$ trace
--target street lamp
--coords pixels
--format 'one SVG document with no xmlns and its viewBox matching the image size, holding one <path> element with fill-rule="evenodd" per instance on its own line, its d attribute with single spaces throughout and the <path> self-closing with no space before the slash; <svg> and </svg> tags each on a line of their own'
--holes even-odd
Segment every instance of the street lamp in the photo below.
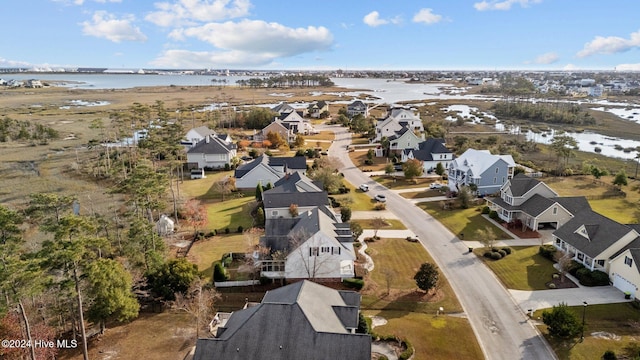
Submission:
<svg viewBox="0 0 640 360">
<path fill-rule="evenodd" d="M 583 342 L 584 340 L 584 333 L 585 321 L 586 309 L 588 305 L 586 301 L 583 301 L 583 309 L 582 326 L 582 332 L 580 342 Z"/>
</svg>

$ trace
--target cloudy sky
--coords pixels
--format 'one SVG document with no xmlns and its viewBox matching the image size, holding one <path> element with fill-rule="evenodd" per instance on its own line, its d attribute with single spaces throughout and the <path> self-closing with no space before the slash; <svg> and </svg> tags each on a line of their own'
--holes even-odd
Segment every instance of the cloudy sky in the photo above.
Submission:
<svg viewBox="0 0 640 360">
<path fill-rule="evenodd" d="M 556 70 L 640 70 L 640 6 L 636 0 L 353 0 L 162 0 L 155 2 L 151 0 L 21 0 L 3 2 L 0 26 L 0 66 L 138 68 L 287 69 L 331 70 L 336 69 L 424 70 L 527 69 Z"/>
</svg>

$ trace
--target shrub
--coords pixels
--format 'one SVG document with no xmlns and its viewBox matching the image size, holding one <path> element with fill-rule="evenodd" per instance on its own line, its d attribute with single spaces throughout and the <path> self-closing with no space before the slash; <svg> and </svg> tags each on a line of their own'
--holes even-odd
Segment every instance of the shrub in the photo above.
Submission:
<svg viewBox="0 0 640 360">
<path fill-rule="evenodd" d="M 373 160 L 369 159 L 365 159 L 364 162 L 365 165 L 373 165 Z"/>
<path fill-rule="evenodd" d="M 580 269 L 584 268 L 584 265 L 574 260 L 572 260 L 570 266 L 568 270 L 569 273 L 575 277 L 579 277 L 577 275 L 577 273 Z"/>
<path fill-rule="evenodd" d="M 224 168 L 225 171 L 230 171 L 231 167 L 229 163 L 225 163 Z"/>
<path fill-rule="evenodd" d="M 554 245 L 548 244 L 544 244 L 546 245 L 541 245 L 539 249 L 539 254 L 544 257 L 548 259 L 553 261 L 554 259 L 554 254 L 555 254 L 557 250 Z"/>
<path fill-rule="evenodd" d="M 243 226 L 238 226 L 237 231 L 238 233 L 242 233 L 243 231 Z"/>
<path fill-rule="evenodd" d="M 352 278 L 347 278 L 342 281 L 345 286 L 359 290 L 363 288 L 364 284 L 364 280 L 360 279 Z"/>
<path fill-rule="evenodd" d="M 213 279 L 216 282 L 223 282 L 227 280 L 228 276 L 225 269 L 220 262 L 216 262 L 214 266 Z"/>
<path fill-rule="evenodd" d="M 491 255 L 491 259 L 496 260 L 500 260 L 503 256 L 498 252 L 492 252 Z"/>
<path fill-rule="evenodd" d="M 510 255 L 512 253 L 512 249 L 509 247 L 504 247 L 500 250 L 502 250 L 508 255 Z"/>
<path fill-rule="evenodd" d="M 414 349 L 411 343 L 407 340 L 402 341 L 406 348 L 398 357 L 399 360 L 406 360 L 410 359 L 413 355 L 414 353 Z"/>
<path fill-rule="evenodd" d="M 489 217 L 494 220 L 498 220 L 499 218 L 499 216 L 497 212 L 493 210 L 489 212 Z"/>
<path fill-rule="evenodd" d="M 603 360 L 617 360 L 617 357 L 614 351 L 610 350 L 606 350 L 602 357 Z"/>
<path fill-rule="evenodd" d="M 206 236 L 208 237 L 212 237 L 215 236 L 215 230 L 213 231 L 208 232 Z"/>
<path fill-rule="evenodd" d="M 481 213 L 484 214 L 490 214 L 490 208 L 488 206 L 484 206 L 482 209 Z"/>
<path fill-rule="evenodd" d="M 488 250 L 484 252 L 483 255 L 483 256 L 487 258 L 491 258 L 491 256 L 493 252 L 492 251 L 488 251 Z"/>
<path fill-rule="evenodd" d="M 507 256 L 507 252 L 501 249 L 502 250 L 498 250 L 497 253 L 499 253 L 501 256 L 502 257 L 500 258 L 505 257 Z"/>
<path fill-rule="evenodd" d="M 225 230 L 225 234 L 229 234 L 230 232 L 229 228 L 227 228 L 229 227 L 225 228 L 224 232 Z"/>
<path fill-rule="evenodd" d="M 589 269 L 583 267 L 576 272 L 576 277 L 578 278 L 581 285 L 590 287 L 597 286 L 604 286 L 609 285 L 609 278 L 607 274 L 601 271 L 596 270 L 591 272 Z"/>
<path fill-rule="evenodd" d="M 379 202 L 374 205 L 374 210 L 384 210 L 386 209 L 386 205 L 383 203 L 382 203 Z"/>
<path fill-rule="evenodd" d="M 546 286 L 550 289 L 554 289 L 556 288 L 556 284 L 554 283 L 550 283 Z"/>
</svg>

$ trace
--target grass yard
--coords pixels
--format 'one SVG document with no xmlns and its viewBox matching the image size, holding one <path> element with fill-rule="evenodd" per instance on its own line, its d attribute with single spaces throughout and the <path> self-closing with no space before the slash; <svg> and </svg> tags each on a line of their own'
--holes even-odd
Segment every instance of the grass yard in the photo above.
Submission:
<svg viewBox="0 0 640 360">
<path fill-rule="evenodd" d="M 492 229 L 499 240 L 507 240 L 512 238 L 500 228 L 494 225 L 488 221 L 482 216 L 480 211 L 481 207 L 471 207 L 467 209 L 443 210 L 438 202 L 426 202 L 417 204 L 421 208 L 438 220 L 453 233 L 458 235 L 465 234 L 460 240 L 479 240 L 477 237 L 477 231 L 488 227 Z"/>
<path fill-rule="evenodd" d="M 170 360 L 182 360 L 196 342 L 195 320 L 185 312 L 172 312 L 168 311 L 161 313 L 143 313 L 135 320 L 126 324 L 108 326 L 105 334 L 100 336 L 98 340 L 94 339 L 89 344 L 89 358 L 96 360 L 121 359 Z M 61 350 L 56 359 L 67 360 L 78 360 L 83 358 L 81 347 L 70 350 Z"/>
<path fill-rule="evenodd" d="M 399 220 L 395 219 L 385 219 L 384 221 L 389 225 L 384 227 L 380 230 L 405 230 L 407 229 L 405 225 Z M 371 225 L 371 220 L 368 220 L 359 219 L 355 220 L 350 220 L 350 223 L 358 223 L 364 229 L 370 229 L 374 228 Z"/>
<path fill-rule="evenodd" d="M 309 135 L 304 136 L 305 141 L 309 144 L 313 144 L 316 140 L 327 140 L 332 141 L 336 138 L 335 137 L 334 133 L 331 131 L 322 131 L 317 134 Z"/>
<path fill-rule="evenodd" d="M 396 177 L 384 175 L 385 176 L 377 176 L 373 177 L 374 180 L 384 186 L 390 189 L 398 189 L 419 188 L 428 187 L 429 185 L 437 180 L 437 178 L 416 178 L 408 180 L 403 177 Z"/>
<path fill-rule="evenodd" d="M 344 206 L 350 207 L 352 211 L 368 211 L 372 210 L 375 203 L 375 201 L 359 189 L 356 188 L 356 186 L 346 181 L 343 181 L 346 187 L 352 190 L 346 194 L 341 194 L 329 195 L 334 198 Z"/>
<path fill-rule="evenodd" d="M 368 149 L 358 149 L 355 151 L 349 152 L 349 156 L 355 166 L 361 169 L 365 169 L 373 171 L 382 171 L 387 164 L 391 164 L 391 162 L 388 158 L 384 157 L 373 157 L 372 162 L 373 160 L 373 165 L 366 165 L 365 160 L 367 159 Z"/>
<path fill-rule="evenodd" d="M 409 340 L 415 350 L 414 359 L 450 360 L 448 359 L 465 360 L 483 359 L 483 353 L 475 339 L 473 331 L 466 319 L 449 316 L 437 316 L 423 313 L 381 310 L 383 311 L 366 311 L 365 315 L 382 317 L 388 320 L 387 324 L 375 328 L 372 332 L 382 335 L 394 335 Z"/>
<path fill-rule="evenodd" d="M 539 325 L 539 329 L 545 336 L 560 359 L 582 360 L 599 359 L 605 351 L 610 350 L 614 351 L 620 360 L 624 354 L 629 359 L 634 359 L 640 351 L 640 346 L 637 340 L 640 333 L 638 326 L 640 319 L 640 310 L 633 307 L 631 303 L 620 303 L 616 304 L 589 305 L 586 309 L 585 316 L 585 339 L 581 344 L 578 339 L 563 341 L 549 338 L 546 325 Z M 572 310 L 580 318 L 584 310 L 582 306 L 573 306 Z M 541 317 L 543 310 L 539 310 L 534 313 L 534 317 Z M 607 338 L 606 335 L 616 335 L 621 337 L 617 339 Z"/>
<path fill-rule="evenodd" d="M 243 234 L 236 233 L 227 235 L 219 235 L 195 242 L 191 248 L 187 258 L 192 262 L 197 265 L 200 272 L 204 278 L 211 281 L 213 274 L 213 265 L 215 261 L 220 261 L 223 255 L 230 252 L 246 252 L 249 245 Z"/>
<path fill-rule="evenodd" d="M 538 254 L 538 246 L 531 246 L 529 247 L 512 247 L 512 253 L 501 259 L 496 261 L 483 257 L 484 249 L 477 249 L 473 252 L 482 258 L 487 266 L 494 272 L 507 289 L 524 290 L 547 290 L 546 283 L 551 281 L 553 274 L 558 272 L 553 266 L 553 262 L 545 258 Z"/>
<path fill-rule="evenodd" d="M 429 189 L 429 190 L 410 192 L 405 192 L 399 193 L 399 195 L 405 198 L 410 199 L 427 198 L 428 197 L 443 196 L 446 194 L 446 190 L 442 189 Z"/>
<path fill-rule="evenodd" d="M 367 275 L 363 292 L 363 300 L 362 307 L 366 309 L 391 309 L 430 313 L 434 313 L 441 306 L 451 312 L 460 312 L 462 309 L 453 291 L 446 280 L 442 278 L 439 292 L 435 295 L 425 296 L 424 292 L 418 290 L 413 277 L 422 263 L 427 262 L 435 263 L 432 258 L 420 243 L 409 242 L 404 239 L 384 239 L 369 243 L 368 253 L 373 259 L 375 266 L 374 270 Z M 387 277 L 390 281 L 390 294 L 387 296 Z"/>
</svg>

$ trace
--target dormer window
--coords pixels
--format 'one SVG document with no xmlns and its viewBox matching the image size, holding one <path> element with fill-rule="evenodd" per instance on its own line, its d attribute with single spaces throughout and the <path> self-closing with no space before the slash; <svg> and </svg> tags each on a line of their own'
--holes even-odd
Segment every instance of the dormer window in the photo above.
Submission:
<svg viewBox="0 0 640 360">
<path fill-rule="evenodd" d="M 574 232 L 590 240 L 589 235 L 585 226 L 583 225 Z"/>
<path fill-rule="evenodd" d="M 630 268 L 633 264 L 633 259 L 631 257 L 625 256 L 625 259 L 624 262 L 626 266 L 627 264 Z"/>
</svg>

